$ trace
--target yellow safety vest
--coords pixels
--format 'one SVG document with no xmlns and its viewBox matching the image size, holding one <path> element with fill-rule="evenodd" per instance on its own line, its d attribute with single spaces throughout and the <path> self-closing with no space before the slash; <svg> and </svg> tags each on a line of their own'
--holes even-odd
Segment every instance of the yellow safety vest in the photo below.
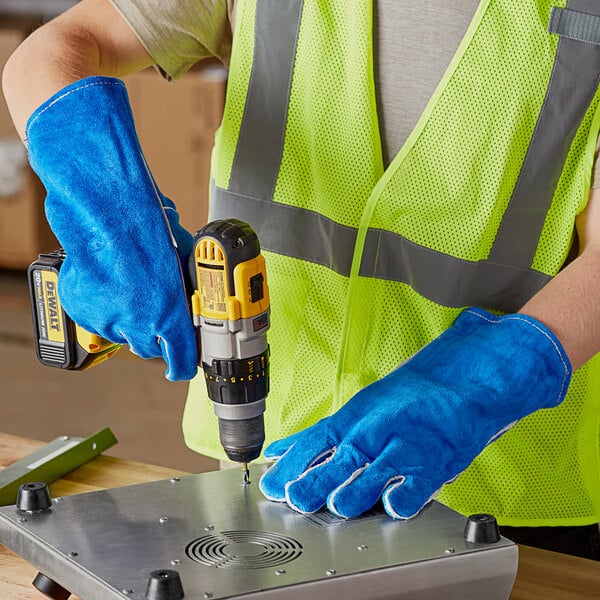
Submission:
<svg viewBox="0 0 600 600">
<path fill-rule="evenodd" d="M 515 312 L 562 268 L 574 239 L 574 219 L 586 204 L 599 125 L 597 84 L 600 68 L 600 4 L 583 0 L 483 0 L 450 65 L 415 128 L 389 168 L 383 169 L 373 80 L 371 0 L 239 0 L 224 119 L 216 139 L 212 165 L 211 218 L 238 217 L 256 229 L 266 258 L 271 297 L 271 387 L 265 418 L 268 442 L 296 431 L 334 412 L 360 388 L 383 376 L 451 325 L 463 308 L 476 305 L 498 312 Z M 456 481 L 444 487 L 439 499 L 463 513 L 490 512 L 506 525 L 588 524 L 600 520 L 599 400 L 600 364 L 595 358 L 575 374 L 568 397 L 560 407 L 531 415 L 486 449 Z M 184 437 L 192 450 L 222 458 L 216 422 L 202 376 L 191 384 L 184 417 Z"/>
</svg>

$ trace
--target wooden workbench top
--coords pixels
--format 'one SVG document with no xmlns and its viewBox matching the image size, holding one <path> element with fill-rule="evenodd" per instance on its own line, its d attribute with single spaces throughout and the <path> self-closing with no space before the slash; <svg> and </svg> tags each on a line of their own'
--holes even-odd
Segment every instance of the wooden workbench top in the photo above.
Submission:
<svg viewBox="0 0 600 600">
<path fill-rule="evenodd" d="M 596 562 L 528 547 L 519 546 L 519 570 L 510 600 L 583 600 L 600 599 L 600 562 Z M 187 474 L 185 472 L 104 456 L 100 456 L 50 486 L 52 497 L 68 495 L 164 479 Z M 0 600 L 40 600 L 45 597 L 30 584 L 38 571 L 22 559 L 0 545 Z M 11 435 L 0 433 L 0 470 L 41 447 L 43 443 Z"/>
</svg>

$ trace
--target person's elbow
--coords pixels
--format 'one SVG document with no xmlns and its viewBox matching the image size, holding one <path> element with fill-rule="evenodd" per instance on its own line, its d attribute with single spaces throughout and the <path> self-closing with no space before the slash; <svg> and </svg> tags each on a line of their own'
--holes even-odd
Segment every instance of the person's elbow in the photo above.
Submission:
<svg viewBox="0 0 600 600">
<path fill-rule="evenodd" d="M 2 89 L 10 112 L 17 130 L 23 138 L 27 117 L 45 100 L 68 84 L 90 75 L 101 74 L 99 48 L 94 36 L 84 29 L 62 27 L 57 18 L 57 22 L 51 22 L 36 30 L 19 45 L 6 62 L 2 71 Z"/>
<path fill-rule="evenodd" d="M 152 65 L 153 60 L 131 28 L 108 0 L 81 0 L 70 9 L 33 32 L 15 51 L 3 67 L 2 86 L 8 106 L 19 134 L 23 136 L 27 118 L 40 104 L 64 87 L 83 78 L 95 75 L 121 77 Z"/>
</svg>

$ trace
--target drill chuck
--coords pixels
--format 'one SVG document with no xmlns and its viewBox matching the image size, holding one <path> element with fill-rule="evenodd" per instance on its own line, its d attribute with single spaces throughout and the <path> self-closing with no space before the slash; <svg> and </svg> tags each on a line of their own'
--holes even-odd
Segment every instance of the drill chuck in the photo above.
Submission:
<svg viewBox="0 0 600 600">
<path fill-rule="evenodd" d="M 259 415 L 250 418 L 246 415 L 238 420 L 218 417 L 220 442 L 226 454 L 231 461 L 243 463 L 248 463 L 259 457 L 264 443 L 265 435 L 264 431 L 264 405 L 261 407 L 263 410 Z M 215 411 L 218 415 L 218 409 L 216 406 Z"/>
</svg>

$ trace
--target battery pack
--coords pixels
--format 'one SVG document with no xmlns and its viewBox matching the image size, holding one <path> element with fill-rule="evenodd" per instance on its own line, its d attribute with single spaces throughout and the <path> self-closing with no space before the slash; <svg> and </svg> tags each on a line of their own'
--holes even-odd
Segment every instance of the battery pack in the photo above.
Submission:
<svg viewBox="0 0 600 600">
<path fill-rule="evenodd" d="M 37 357 L 42 365 L 71 370 L 85 370 L 108 359 L 118 350 L 120 346 L 82 328 L 72 321 L 62 308 L 58 295 L 58 279 L 60 268 L 66 255 L 63 249 L 40 255 L 29 267 L 27 273 L 34 330 L 34 338 Z"/>
</svg>

